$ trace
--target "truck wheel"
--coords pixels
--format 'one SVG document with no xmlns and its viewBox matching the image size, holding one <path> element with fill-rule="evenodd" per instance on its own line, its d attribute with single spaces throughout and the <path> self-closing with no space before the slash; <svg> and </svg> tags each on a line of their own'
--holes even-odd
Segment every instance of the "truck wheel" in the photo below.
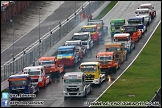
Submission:
<svg viewBox="0 0 162 108">
<path fill-rule="evenodd" d="M 113 73 L 116 74 L 116 67 L 113 68 Z"/>
<path fill-rule="evenodd" d="M 120 64 L 118 64 L 118 69 L 120 69 Z"/>
<path fill-rule="evenodd" d="M 46 81 L 44 81 L 44 89 L 46 86 Z"/>
<path fill-rule="evenodd" d="M 87 91 L 85 89 L 85 93 L 84 98 L 88 97 L 87 96 Z"/>
<path fill-rule="evenodd" d="M 37 87 L 37 91 L 36 94 L 40 93 L 39 92 L 39 87 Z"/>
<path fill-rule="evenodd" d="M 156 17 L 156 10 L 154 13 L 154 17 Z"/>
<path fill-rule="evenodd" d="M 64 96 L 64 100 L 66 100 L 68 98 Z"/>
</svg>

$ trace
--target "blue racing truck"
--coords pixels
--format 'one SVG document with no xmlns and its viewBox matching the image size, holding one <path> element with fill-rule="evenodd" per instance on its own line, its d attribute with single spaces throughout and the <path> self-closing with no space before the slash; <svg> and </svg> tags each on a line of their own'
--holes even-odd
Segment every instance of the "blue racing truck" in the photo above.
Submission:
<svg viewBox="0 0 162 108">
<path fill-rule="evenodd" d="M 57 60 L 59 65 L 70 66 L 75 66 L 80 60 L 80 56 L 77 52 L 75 46 L 60 46 L 57 51 Z"/>
<path fill-rule="evenodd" d="M 142 31 L 142 35 L 143 34 L 147 31 L 147 19 L 146 21 L 145 17 L 139 16 L 135 16 L 137 17 L 132 17 L 127 20 L 128 22 L 128 24 L 138 24 L 138 29 Z"/>
<path fill-rule="evenodd" d="M 38 84 L 32 84 L 32 81 L 29 75 L 30 74 L 18 74 L 14 75 L 11 75 L 8 80 L 9 84 L 9 89 L 10 99 L 13 100 L 16 98 L 35 98 L 32 96 L 34 96 L 36 95 L 34 94 L 39 92 L 39 89 Z"/>
</svg>

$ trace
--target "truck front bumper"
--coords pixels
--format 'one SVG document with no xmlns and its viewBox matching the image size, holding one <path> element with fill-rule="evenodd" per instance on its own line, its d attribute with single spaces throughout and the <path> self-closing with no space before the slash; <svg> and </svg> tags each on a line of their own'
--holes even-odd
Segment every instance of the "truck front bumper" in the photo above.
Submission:
<svg viewBox="0 0 162 108">
<path fill-rule="evenodd" d="M 99 81 L 99 77 L 98 79 L 90 80 L 86 80 L 86 83 L 97 84 L 101 83 Z"/>
<path fill-rule="evenodd" d="M 64 97 L 83 97 L 85 95 L 85 91 L 75 92 L 69 92 L 63 91 L 64 95 Z"/>
</svg>

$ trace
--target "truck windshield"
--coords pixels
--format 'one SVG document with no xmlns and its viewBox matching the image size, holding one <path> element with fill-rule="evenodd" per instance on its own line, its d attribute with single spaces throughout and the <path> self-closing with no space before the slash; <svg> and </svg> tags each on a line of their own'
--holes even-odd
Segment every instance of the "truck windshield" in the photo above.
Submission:
<svg viewBox="0 0 162 108">
<path fill-rule="evenodd" d="M 73 38 L 75 40 L 79 40 L 84 41 L 89 39 L 89 36 L 86 34 L 82 34 L 84 35 L 74 35 Z"/>
<path fill-rule="evenodd" d="M 96 32 L 97 29 L 95 28 L 82 28 L 81 31 L 84 32 Z"/>
<path fill-rule="evenodd" d="M 118 48 L 114 47 L 108 47 L 110 48 L 106 48 L 107 53 L 108 52 L 117 51 Z"/>
<path fill-rule="evenodd" d="M 81 83 L 83 81 L 80 79 L 64 79 L 64 83 L 67 83 L 65 84 L 70 83 Z"/>
<path fill-rule="evenodd" d="M 136 27 L 126 26 L 128 27 L 123 27 L 125 33 L 126 32 L 136 32 L 137 30 L 137 28 Z"/>
<path fill-rule="evenodd" d="M 70 54 L 74 52 L 73 50 L 60 50 L 59 49 L 58 54 Z"/>
<path fill-rule="evenodd" d="M 80 46 L 80 44 L 76 43 L 66 43 L 66 46 Z"/>
<path fill-rule="evenodd" d="M 103 60 L 110 61 L 113 59 L 112 56 L 102 56 L 104 57 L 101 56 L 97 58 L 99 61 L 105 61 Z"/>
<path fill-rule="evenodd" d="M 13 85 L 11 86 L 18 85 L 26 85 L 27 81 L 27 79 L 25 78 L 11 78 L 13 79 L 9 79 L 9 85 Z"/>
<path fill-rule="evenodd" d="M 121 26 L 125 24 L 124 21 L 122 22 L 112 22 L 110 23 L 112 27 L 113 26 Z"/>
<path fill-rule="evenodd" d="M 136 11 L 137 14 L 149 14 L 149 11 L 139 10 L 141 11 Z"/>
<path fill-rule="evenodd" d="M 32 75 L 40 75 L 40 71 L 29 71 L 31 72 L 27 72 L 27 74 Z"/>
<path fill-rule="evenodd" d="M 128 20 L 128 24 L 141 24 L 143 22 L 140 20 Z"/>
<path fill-rule="evenodd" d="M 129 39 L 128 38 L 116 39 L 115 37 L 115 41 L 129 41 Z"/>
<path fill-rule="evenodd" d="M 40 65 L 49 65 L 54 64 L 54 61 L 40 61 Z"/>
<path fill-rule="evenodd" d="M 81 68 L 81 71 L 84 72 L 96 72 L 97 70 L 97 68 Z"/>
<path fill-rule="evenodd" d="M 141 9 L 147 9 L 145 8 L 151 9 L 152 6 L 148 5 L 149 6 L 140 6 Z"/>
</svg>

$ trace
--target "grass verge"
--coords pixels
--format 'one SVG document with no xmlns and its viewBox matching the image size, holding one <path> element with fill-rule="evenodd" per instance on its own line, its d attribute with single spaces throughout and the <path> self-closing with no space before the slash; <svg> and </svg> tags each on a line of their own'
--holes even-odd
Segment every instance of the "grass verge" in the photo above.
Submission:
<svg viewBox="0 0 162 108">
<path fill-rule="evenodd" d="M 151 100 L 155 93 L 161 85 L 161 23 L 143 50 L 138 57 L 134 62 L 120 78 L 97 100 L 100 101 L 105 102 L 107 101 L 112 102 L 117 101 L 121 101 L 138 102 L 142 101 L 147 102 L 145 101 Z"/>
</svg>

